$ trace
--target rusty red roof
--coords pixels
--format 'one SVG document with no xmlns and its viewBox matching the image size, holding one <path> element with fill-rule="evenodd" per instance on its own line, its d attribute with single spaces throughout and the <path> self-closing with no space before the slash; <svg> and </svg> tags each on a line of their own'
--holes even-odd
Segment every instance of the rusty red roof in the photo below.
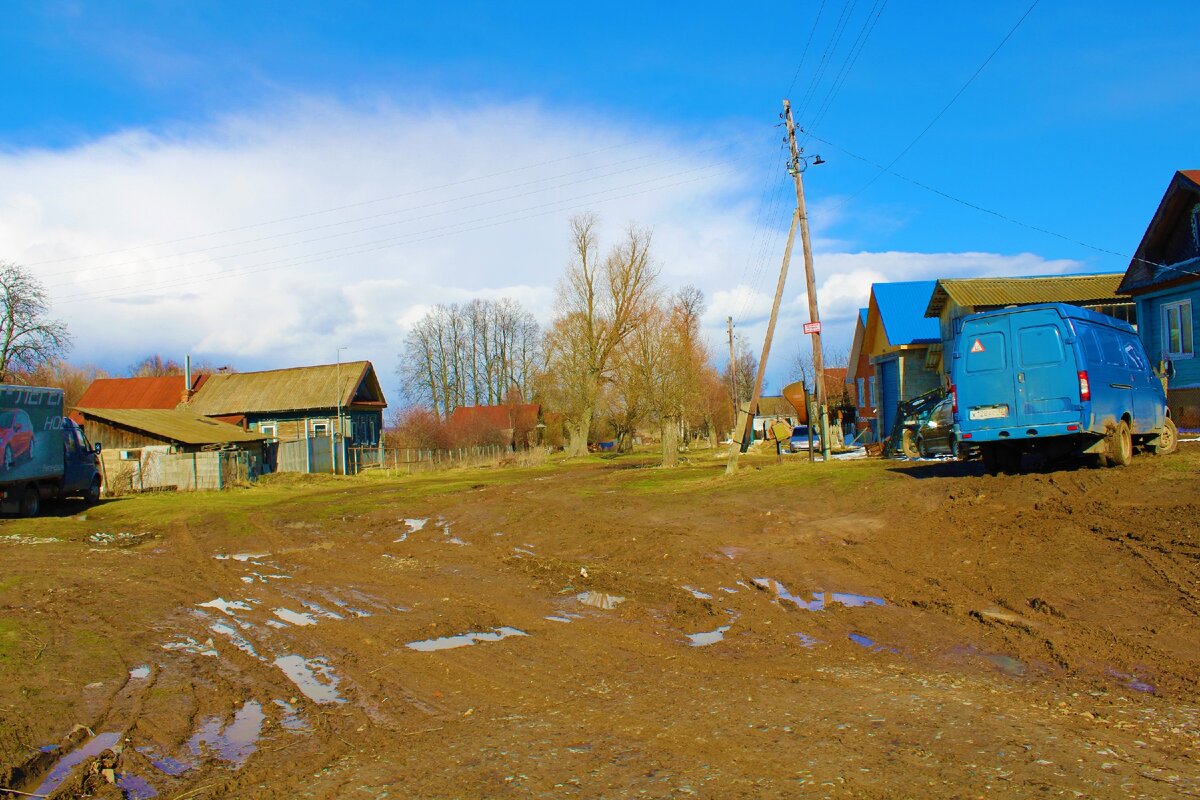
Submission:
<svg viewBox="0 0 1200 800">
<path fill-rule="evenodd" d="M 99 409 L 174 409 L 181 402 L 185 384 L 183 375 L 127 378 L 104 378 L 94 380 L 77 403 L 77 407 Z M 199 388 L 206 376 L 200 375 L 193 378 L 193 389 Z"/>
<path fill-rule="evenodd" d="M 1198 186 L 1200 186 L 1200 170 L 1180 170 L 1180 173 Z"/>
</svg>

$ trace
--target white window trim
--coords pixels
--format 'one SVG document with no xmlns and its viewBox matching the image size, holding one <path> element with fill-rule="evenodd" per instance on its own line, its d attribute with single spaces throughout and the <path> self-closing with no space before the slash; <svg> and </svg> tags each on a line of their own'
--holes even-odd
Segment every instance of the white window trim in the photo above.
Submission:
<svg viewBox="0 0 1200 800">
<path fill-rule="evenodd" d="M 314 428 L 318 425 L 325 425 L 325 432 L 318 435 L 326 438 L 332 430 L 332 421 L 329 417 L 322 419 L 308 419 L 308 428 L 309 436 L 318 436 Z"/>
<path fill-rule="evenodd" d="M 278 422 L 270 421 L 272 422 L 260 422 L 258 426 L 259 433 L 271 439 L 278 439 Z M 270 434 L 265 433 L 267 429 L 270 429 Z"/>
<path fill-rule="evenodd" d="M 1166 302 L 1160 306 L 1161 322 L 1161 337 L 1163 358 L 1167 360 L 1186 360 L 1195 358 L 1195 320 L 1192 314 L 1190 299 Z M 1182 352 L 1176 353 L 1170 352 L 1169 343 L 1168 309 L 1178 308 L 1180 312 L 1180 339 L 1181 351 L 1183 344 L 1183 326 L 1182 322 L 1183 316 L 1186 313 L 1190 322 L 1191 334 L 1190 348 L 1192 352 L 1188 353 Z"/>
</svg>

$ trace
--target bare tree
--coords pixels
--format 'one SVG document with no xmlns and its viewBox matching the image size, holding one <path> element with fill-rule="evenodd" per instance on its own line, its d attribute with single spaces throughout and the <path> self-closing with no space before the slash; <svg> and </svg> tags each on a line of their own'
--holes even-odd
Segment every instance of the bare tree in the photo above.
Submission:
<svg viewBox="0 0 1200 800">
<path fill-rule="evenodd" d="M 61 359 L 54 359 L 43 363 L 33 370 L 10 373 L 8 380 L 31 386 L 57 387 L 63 390 L 65 407 L 70 408 L 75 407 L 85 391 L 95 379 L 108 377 L 107 373 L 94 365 L 75 366 Z"/>
<path fill-rule="evenodd" d="M 657 271 L 651 259 L 651 232 L 632 225 L 626 230 L 623 240 L 604 257 L 600 257 L 596 231 L 598 223 L 592 214 L 572 218 L 570 225 L 573 259 L 559 287 L 558 314 L 547 340 L 547 366 L 565 417 L 569 441 L 567 452 L 571 457 L 586 454 L 589 433 L 602 389 L 611 380 L 619 346 L 643 323 L 655 297 Z"/>
<path fill-rule="evenodd" d="M 183 364 L 173 359 L 164 357 L 160 354 L 154 353 L 143 358 L 131 365 L 127 370 L 129 377 L 155 377 L 179 375 L 183 375 L 185 371 Z M 231 365 L 218 366 L 206 359 L 192 359 L 191 364 L 192 377 L 213 374 L 219 372 L 236 372 L 237 370 Z"/>
<path fill-rule="evenodd" d="M 740 408 L 743 404 L 748 404 L 752 398 L 754 381 L 758 365 L 757 360 L 751 352 L 745 340 L 741 335 L 736 335 L 735 340 L 735 356 L 732 363 L 727 363 L 723 376 L 727 397 L 731 403 L 731 414 L 734 407 Z M 735 392 L 731 397 L 730 391 Z"/>
<path fill-rule="evenodd" d="M 20 266 L 7 262 L 0 262 L 0 382 L 8 381 L 11 373 L 18 371 L 31 371 L 66 354 L 71 346 L 71 337 L 64 322 L 48 318 L 49 304 L 42 284 Z"/>
</svg>

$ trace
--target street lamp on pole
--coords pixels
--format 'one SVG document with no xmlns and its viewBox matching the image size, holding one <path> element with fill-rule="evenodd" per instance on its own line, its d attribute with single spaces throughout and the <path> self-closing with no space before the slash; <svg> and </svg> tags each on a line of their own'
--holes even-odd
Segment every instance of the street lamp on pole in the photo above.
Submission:
<svg viewBox="0 0 1200 800">
<path fill-rule="evenodd" d="M 342 394 L 340 379 L 340 356 L 342 351 L 349 348 L 346 346 L 336 348 L 336 380 L 335 387 L 337 418 L 334 430 L 332 433 L 332 439 L 336 442 L 338 436 L 342 434 L 342 408 L 341 404 Z M 333 473 L 337 474 L 337 456 L 335 449 L 333 461 Z M 346 474 L 345 469 L 345 453 L 343 447 L 343 453 L 342 474 Z M 341 440 L 344 442 L 344 435 Z"/>
</svg>

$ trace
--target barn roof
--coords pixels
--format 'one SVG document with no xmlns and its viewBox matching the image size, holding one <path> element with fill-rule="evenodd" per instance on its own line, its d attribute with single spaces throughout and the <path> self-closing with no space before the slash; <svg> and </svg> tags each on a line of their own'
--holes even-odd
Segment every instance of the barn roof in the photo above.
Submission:
<svg viewBox="0 0 1200 800">
<path fill-rule="evenodd" d="M 246 431 L 237 426 L 204 417 L 182 409 L 111 409 L 79 407 L 74 410 L 84 417 L 143 432 L 150 435 L 178 443 L 194 445 L 237 443 L 262 441 L 265 437 L 258 433 Z"/>
<path fill-rule="evenodd" d="M 1158 263 L 1157 253 L 1180 217 L 1188 212 L 1200 199 L 1200 170 L 1180 170 L 1175 173 L 1147 228 L 1121 283 L 1120 291 L 1127 294 L 1159 284 L 1196 276 L 1194 270 L 1180 270 Z"/>
<path fill-rule="evenodd" d="M 254 372 L 214 374 L 209 377 L 186 406 L 189 411 L 207 416 L 220 416 L 250 413 L 267 413 L 325 409 L 332 409 L 337 406 L 368 405 L 386 408 L 386 402 L 370 361 L 357 361 L 342 363 Z"/>
<path fill-rule="evenodd" d="M 940 329 L 937 321 L 926 318 L 923 313 L 938 282 L 931 280 L 872 284 L 872 292 L 888 344 L 894 346 L 940 341 Z"/>
<path fill-rule="evenodd" d="M 1097 273 L 1095 274 L 989 278 L 939 279 L 925 309 L 925 317 L 938 317 L 951 299 L 960 306 L 976 308 L 997 308 L 1016 305 L 1029 305 L 1048 302 L 1059 302 L 1075 304 L 1091 301 L 1128 301 L 1117 294 L 1123 273 Z"/>
<path fill-rule="evenodd" d="M 168 375 L 166 376 L 123 378 L 100 378 L 93 380 L 78 402 L 78 406 L 90 408 L 173 409 L 180 403 L 185 387 L 184 375 Z M 206 375 L 197 375 L 193 380 L 193 389 L 205 382 Z"/>
</svg>

